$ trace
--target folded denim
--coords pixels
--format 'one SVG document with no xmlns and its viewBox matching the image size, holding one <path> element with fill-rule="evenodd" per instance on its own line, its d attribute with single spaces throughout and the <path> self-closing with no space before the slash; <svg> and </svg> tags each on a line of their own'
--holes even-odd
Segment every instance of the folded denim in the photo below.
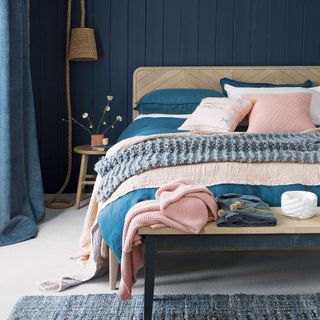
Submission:
<svg viewBox="0 0 320 320">
<path fill-rule="evenodd" d="M 269 212 L 263 212 L 266 211 L 270 211 L 270 207 L 267 203 L 263 202 L 260 198 L 252 195 L 242 195 L 231 193 L 219 196 L 216 200 L 220 210 L 223 210 L 221 215 L 218 214 L 217 221 L 217 226 L 222 227 L 244 227 L 271 226 L 275 226 L 278 220 Z M 237 202 L 241 202 L 241 207 L 233 210 L 230 209 L 230 206 Z"/>
</svg>

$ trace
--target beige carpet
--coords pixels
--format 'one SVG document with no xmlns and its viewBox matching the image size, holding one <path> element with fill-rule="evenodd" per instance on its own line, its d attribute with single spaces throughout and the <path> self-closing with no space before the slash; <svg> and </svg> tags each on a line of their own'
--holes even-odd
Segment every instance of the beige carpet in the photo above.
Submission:
<svg viewBox="0 0 320 320">
<path fill-rule="evenodd" d="M 307 293 L 320 292 L 320 251 L 300 252 L 216 252 L 196 254 L 192 255 L 183 253 L 161 254 L 158 258 L 157 263 L 156 294 L 194 293 L 254 293 L 258 294 Z M 80 232 L 86 209 L 75 210 L 71 208 L 63 211 L 48 210 L 45 219 L 39 226 L 39 233 L 37 238 L 14 245 L 0 248 L 0 320 L 6 319 L 15 302 L 23 295 L 39 295 L 45 294 L 37 289 L 36 282 L 49 279 L 53 279 L 77 270 L 77 264 L 73 261 L 68 259 L 68 255 L 77 249 Z M 107 275 L 82 285 L 54 295 L 101 293 L 110 293 L 107 281 Z M 133 293 L 143 293 L 143 282 L 140 276 Z"/>
</svg>

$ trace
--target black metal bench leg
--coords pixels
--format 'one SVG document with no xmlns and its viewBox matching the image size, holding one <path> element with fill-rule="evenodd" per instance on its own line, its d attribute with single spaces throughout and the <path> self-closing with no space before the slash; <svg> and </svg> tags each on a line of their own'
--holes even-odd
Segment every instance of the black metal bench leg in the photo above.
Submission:
<svg viewBox="0 0 320 320">
<path fill-rule="evenodd" d="M 145 272 L 144 281 L 144 320 L 152 320 L 153 300 L 154 289 L 155 271 L 155 259 L 157 248 L 157 240 L 155 236 L 145 236 L 144 243 L 145 247 L 144 258 L 144 268 Z"/>
</svg>

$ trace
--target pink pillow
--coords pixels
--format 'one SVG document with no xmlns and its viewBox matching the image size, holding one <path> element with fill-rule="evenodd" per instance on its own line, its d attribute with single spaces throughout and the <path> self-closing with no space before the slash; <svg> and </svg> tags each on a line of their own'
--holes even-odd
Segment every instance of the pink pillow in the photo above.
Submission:
<svg viewBox="0 0 320 320">
<path fill-rule="evenodd" d="M 253 106 L 253 102 L 251 100 L 236 98 L 214 98 L 210 97 L 202 100 L 200 104 L 187 120 L 179 128 L 180 130 L 184 130 L 208 132 L 233 132 L 239 124 L 250 111 Z"/>
<path fill-rule="evenodd" d="M 249 116 L 249 126 L 247 132 L 258 133 L 280 133 L 299 132 L 315 128 L 314 124 L 310 121 L 309 113 L 312 95 L 311 93 L 307 93 L 299 92 L 300 93 L 278 94 L 246 94 L 242 95 L 242 98 L 256 100 L 256 102 Z"/>
</svg>

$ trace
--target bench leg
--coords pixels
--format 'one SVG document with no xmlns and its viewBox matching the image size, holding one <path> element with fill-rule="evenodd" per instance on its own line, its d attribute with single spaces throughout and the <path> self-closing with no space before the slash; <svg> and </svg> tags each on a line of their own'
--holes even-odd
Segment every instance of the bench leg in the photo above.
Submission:
<svg viewBox="0 0 320 320">
<path fill-rule="evenodd" d="M 145 247 L 144 258 L 144 270 L 145 274 L 144 279 L 144 320 L 152 320 L 153 300 L 154 289 L 155 273 L 155 260 L 157 248 L 157 242 L 156 237 L 152 236 L 146 236 L 144 243 Z"/>
<path fill-rule="evenodd" d="M 117 277 L 118 275 L 119 265 L 115 256 L 109 248 L 109 282 L 110 290 L 115 290 L 116 288 Z"/>
</svg>

